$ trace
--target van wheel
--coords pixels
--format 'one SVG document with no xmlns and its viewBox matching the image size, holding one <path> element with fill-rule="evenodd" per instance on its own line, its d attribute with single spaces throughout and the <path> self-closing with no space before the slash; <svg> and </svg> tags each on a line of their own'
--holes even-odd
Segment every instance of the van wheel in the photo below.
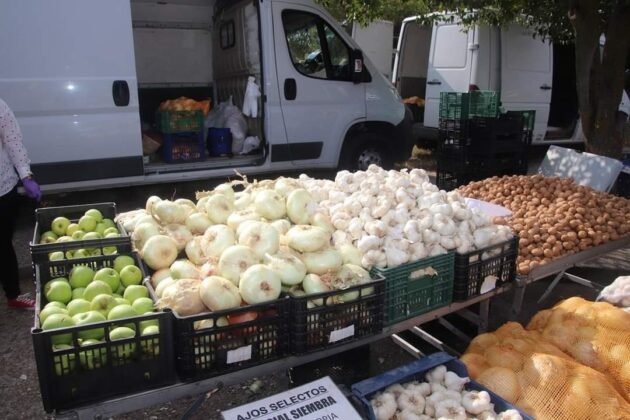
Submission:
<svg viewBox="0 0 630 420">
<path fill-rule="evenodd" d="M 379 140 L 376 136 L 364 134 L 356 137 L 350 143 L 345 146 L 341 156 L 340 167 L 351 171 L 362 170 L 367 170 L 368 167 L 373 164 L 389 170 L 393 164 L 385 152 L 385 148 L 382 146 L 383 142 Z"/>
</svg>

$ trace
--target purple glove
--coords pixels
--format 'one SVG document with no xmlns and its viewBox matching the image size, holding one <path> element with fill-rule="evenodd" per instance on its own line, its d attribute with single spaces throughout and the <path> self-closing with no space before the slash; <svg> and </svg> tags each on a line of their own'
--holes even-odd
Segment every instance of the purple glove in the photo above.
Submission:
<svg viewBox="0 0 630 420">
<path fill-rule="evenodd" d="M 30 198 L 38 202 L 40 201 L 42 195 L 41 193 L 40 186 L 33 180 L 29 178 L 23 178 L 22 182 L 26 195 Z"/>
</svg>

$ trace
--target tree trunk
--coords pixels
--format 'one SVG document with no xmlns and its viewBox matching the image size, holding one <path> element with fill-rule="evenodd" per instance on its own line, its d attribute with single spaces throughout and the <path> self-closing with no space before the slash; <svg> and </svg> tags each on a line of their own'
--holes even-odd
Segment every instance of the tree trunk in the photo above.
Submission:
<svg viewBox="0 0 630 420">
<path fill-rule="evenodd" d="M 597 12 L 600 3 L 595 0 L 576 0 L 570 5 L 569 16 L 575 31 L 577 90 L 581 122 L 587 151 L 600 155 L 618 158 L 622 155 L 622 136 L 616 125 L 617 110 L 622 96 L 626 56 L 630 43 L 630 10 L 618 8 L 609 14 L 606 28 L 602 28 L 602 24 Z M 602 32 L 606 33 L 606 43 L 601 55 L 599 45 L 599 39 Z"/>
</svg>

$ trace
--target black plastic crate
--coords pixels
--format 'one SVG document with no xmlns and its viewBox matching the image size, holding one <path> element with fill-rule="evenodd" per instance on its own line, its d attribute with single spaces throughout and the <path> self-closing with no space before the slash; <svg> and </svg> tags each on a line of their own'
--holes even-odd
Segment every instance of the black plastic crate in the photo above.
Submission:
<svg viewBox="0 0 630 420">
<path fill-rule="evenodd" d="M 384 324 L 385 280 L 379 275 L 372 282 L 350 287 L 344 290 L 337 290 L 303 296 L 290 296 L 292 309 L 291 324 L 291 353 L 296 354 L 301 354 L 332 347 L 356 340 L 365 337 L 380 333 Z M 351 293 L 357 295 L 356 299 L 345 302 L 339 302 L 339 297 Z"/>
<path fill-rule="evenodd" d="M 436 184 L 440 190 L 451 191 L 461 186 L 477 180 L 479 173 L 478 175 L 445 171 L 442 169 L 438 169 L 436 173 Z M 479 179 L 483 179 L 487 177 L 483 177 Z"/>
<path fill-rule="evenodd" d="M 465 365 L 461 361 L 443 352 L 433 354 L 352 385 L 352 391 L 354 395 L 360 402 L 359 410 L 363 418 L 370 420 L 376 420 L 370 400 L 377 393 L 394 384 L 403 384 L 414 381 L 424 382 L 427 371 L 443 364 L 447 369 L 462 377 L 468 377 L 469 375 Z M 482 385 L 472 380 L 463 387 L 467 390 L 487 391 L 491 398 L 491 402 L 494 406 L 495 411 L 500 412 L 515 409 L 520 413 L 524 420 L 533 420 L 533 418 Z"/>
<path fill-rule="evenodd" d="M 120 223 L 115 224 L 121 236 L 116 238 L 105 238 L 94 240 L 76 240 L 65 242 L 44 244 L 40 244 L 41 235 L 50 229 L 51 224 L 54 219 L 58 217 L 67 217 L 71 222 L 76 223 L 85 212 L 90 209 L 96 209 L 100 211 L 104 218 L 114 219 L 117 213 L 115 203 L 108 202 L 80 205 L 40 208 L 36 209 L 35 214 L 36 221 L 32 240 L 30 244 L 30 250 L 33 263 L 41 263 L 49 260 L 49 253 L 59 251 L 66 253 L 71 250 L 82 249 L 99 249 L 102 253 L 107 252 L 108 248 L 116 247 L 117 252 L 127 252 L 131 250 L 131 243 L 129 235 Z"/>
<path fill-rule="evenodd" d="M 480 294 L 480 289 L 485 279 L 489 276 L 493 276 L 497 277 L 495 286 L 498 287 L 504 284 L 515 280 L 516 274 L 516 260 L 518 253 L 518 243 L 519 239 L 517 236 L 507 241 L 463 254 L 456 253 L 455 258 L 455 272 L 453 294 L 453 301 L 463 301 Z"/>
<path fill-rule="evenodd" d="M 290 302 L 288 297 L 254 305 L 249 305 L 234 309 L 213 312 L 184 317 L 178 316 L 174 311 L 175 365 L 181 380 L 189 381 L 202 379 L 258 365 L 282 358 L 288 354 L 290 349 Z"/>
<path fill-rule="evenodd" d="M 162 157 L 166 163 L 189 162 L 202 161 L 206 159 L 206 148 L 203 131 L 197 132 L 163 134 Z"/>
<path fill-rule="evenodd" d="M 44 285 L 51 279 L 67 275 L 74 265 L 88 265 L 94 269 L 112 266 L 116 255 L 79 260 L 59 261 L 36 264 L 35 270 L 37 293 L 34 326 L 31 332 L 43 404 L 46 411 L 69 409 L 117 396 L 172 384 L 176 379 L 173 361 L 173 329 L 171 313 L 157 312 L 129 318 L 45 331 L 40 328 L 39 314 L 46 301 L 43 291 Z M 156 321 L 160 331 L 156 334 L 142 336 L 137 333 L 135 337 L 114 341 L 109 339 L 110 329 L 133 324 L 135 330 L 140 332 L 140 322 Z M 82 347 L 79 341 L 79 332 L 103 328 L 104 342 Z M 67 348 L 55 351 L 52 346 L 53 338 L 70 333 L 71 341 Z M 146 273 L 137 254 L 128 254 L 133 256 L 138 266 Z"/>
</svg>

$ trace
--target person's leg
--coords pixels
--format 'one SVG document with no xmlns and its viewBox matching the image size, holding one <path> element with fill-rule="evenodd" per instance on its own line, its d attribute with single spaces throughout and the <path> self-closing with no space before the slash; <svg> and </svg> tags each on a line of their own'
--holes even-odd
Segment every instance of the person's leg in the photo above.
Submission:
<svg viewBox="0 0 630 420">
<path fill-rule="evenodd" d="M 18 212 L 18 197 L 17 190 L 15 187 L 12 191 L 0 197 L 0 254 L 5 262 L 5 274 L 0 277 L 4 291 L 8 299 L 15 299 L 20 295 L 19 280 L 18 263 L 12 241 L 13 234 Z"/>
</svg>

